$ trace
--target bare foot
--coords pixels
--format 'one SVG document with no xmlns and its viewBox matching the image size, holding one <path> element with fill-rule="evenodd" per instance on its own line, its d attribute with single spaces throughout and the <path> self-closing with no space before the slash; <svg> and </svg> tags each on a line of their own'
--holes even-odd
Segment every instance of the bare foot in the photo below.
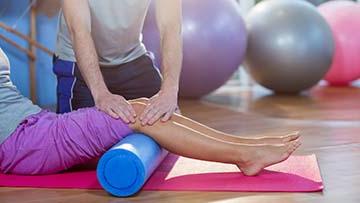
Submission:
<svg viewBox="0 0 360 203">
<path fill-rule="evenodd" d="M 249 145 L 248 148 L 247 155 L 241 154 L 247 157 L 242 157 L 242 161 L 238 161 L 237 165 L 244 175 L 249 176 L 253 176 L 258 174 L 264 168 L 269 166 L 283 161 L 287 159 L 301 144 L 300 140 L 295 140 L 284 144 L 270 145 L 263 145 L 253 146 Z"/>
<path fill-rule="evenodd" d="M 290 142 L 299 138 L 300 136 L 300 132 L 298 131 L 281 136 L 269 136 L 250 138 L 242 138 L 241 143 L 244 144 L 284 144 Z"/>
</svg>

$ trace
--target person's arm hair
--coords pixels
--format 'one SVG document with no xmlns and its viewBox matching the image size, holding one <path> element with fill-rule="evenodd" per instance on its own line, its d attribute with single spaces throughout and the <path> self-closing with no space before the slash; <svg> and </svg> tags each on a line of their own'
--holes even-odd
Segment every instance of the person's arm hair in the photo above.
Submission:
<svg viewBox="0 0 360 203">
<path fill-rule="evenodd" d="M 98 58 L 95 47 L 94 42 L 91 35 L 91 22 L 90 9 L 89 5 L 88 0 L 63 0 L 62 7 L 64 15 L 71 38 L 78 66 L 85 81 L 91 91 L 91 92 L 95 100 L 103 91 L 107 92 L 108 90 L 106 86 L 100 70 Z"/>
<path fill-rule="evenodd" d="M 157 26 L 160 33 L 160 38 L 161 56 L 162 60 L 161 63 L 161 67 L 162 73 L 164 78 L 162 86 L 162 90 L 171 89 L 171 91 L 178 91 L 179 81 L 182 63 L 182 37 L 181 33 L 182 27 L 182 9 L 181 0 L 156 0 L 156 16 Z"/>
</svg>

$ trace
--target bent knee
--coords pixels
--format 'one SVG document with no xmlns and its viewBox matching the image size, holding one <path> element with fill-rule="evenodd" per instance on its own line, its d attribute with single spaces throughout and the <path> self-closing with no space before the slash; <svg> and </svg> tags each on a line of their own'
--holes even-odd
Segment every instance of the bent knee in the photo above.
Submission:
<svg viewBox="0 0 360 203">
<path fill-rule="evenodd" d="M 130 103 L 135 111 L 137 115 L 140 115 L 144 110 L 146 106 L 146 104 L 141 102 L 130 102 Z"/>
<path fill-rule="evenodd" d="M 135 130 L 139 130 L 140 126 L 141 128 L 141 123 L 139 119 L 146 106 L 146 104 L 141 102 L 137 102 L 131 101 L 130 103 L 132 106 L 137 116 L 135 122 L 136 123 L 132 123 L 131 122 L 130 127 Z"/>
<path fill-rule="evenodd" d="M 147 104 L 149 100 L 149 99 L 145 97 L 142 97 L 140 98 L 135 99 L 129 101 L 131 102 L 139 102 Z"/>
</svg>

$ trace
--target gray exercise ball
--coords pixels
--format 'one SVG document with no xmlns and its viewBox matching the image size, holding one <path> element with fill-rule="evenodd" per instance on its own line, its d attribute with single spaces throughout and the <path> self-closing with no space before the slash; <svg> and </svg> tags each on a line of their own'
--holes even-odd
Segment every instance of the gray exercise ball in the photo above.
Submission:
<svg viewBox="0 0 360 203">
<path fill-rule="evenodd" d="M 320 5 L 321 4 L 332 0 L 306 0 L 309 2 L 315 5 L 316 6 Z M 355 0 L 350 0 L 353 1 L 357 1 Z"/>
<path fill-rule="evenodd" d="M 327 0 L 306 0 L 309 2 L 315 5 L 316 6 L 317 6 L 323 3 L 329 1 Z"/>
<path fill-rule="evenodd" d="M 248 41 L 247 55 L 245 60 L 246 68 L 255 81 L 267 88 L 279 93 L 296 93 L 309 88 L 318 83 L 329 69 L 331 64 L 334 51 L 334 43 L 331 30 L 326 22 L 314 6 L 304 1 L 274 0 L 268 0 L 260 3 L 253 8 L 247 17 Z"/>
</svg>

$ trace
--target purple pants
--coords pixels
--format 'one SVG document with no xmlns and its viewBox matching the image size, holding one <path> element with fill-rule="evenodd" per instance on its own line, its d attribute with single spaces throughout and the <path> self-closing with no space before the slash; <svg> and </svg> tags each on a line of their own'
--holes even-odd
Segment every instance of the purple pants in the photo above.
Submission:
<svg viewBox="0 0 360 203">
<path fill-rule="evenodd" d="M 24 120 L 18 127 L 0 146 L 0 171 L 4 173 L 35 175 L 56 173 L 68 169 L 73 166 L 85 163 L 93 159 L 98 157 L 124 137 L 133 131 L 121 120 L 117 120 L 94 108 L 86 108 L 69 113 L 60 115 L 45 111 L 40 112 L 39 114 L 33 115 Z"/>
</svg>

